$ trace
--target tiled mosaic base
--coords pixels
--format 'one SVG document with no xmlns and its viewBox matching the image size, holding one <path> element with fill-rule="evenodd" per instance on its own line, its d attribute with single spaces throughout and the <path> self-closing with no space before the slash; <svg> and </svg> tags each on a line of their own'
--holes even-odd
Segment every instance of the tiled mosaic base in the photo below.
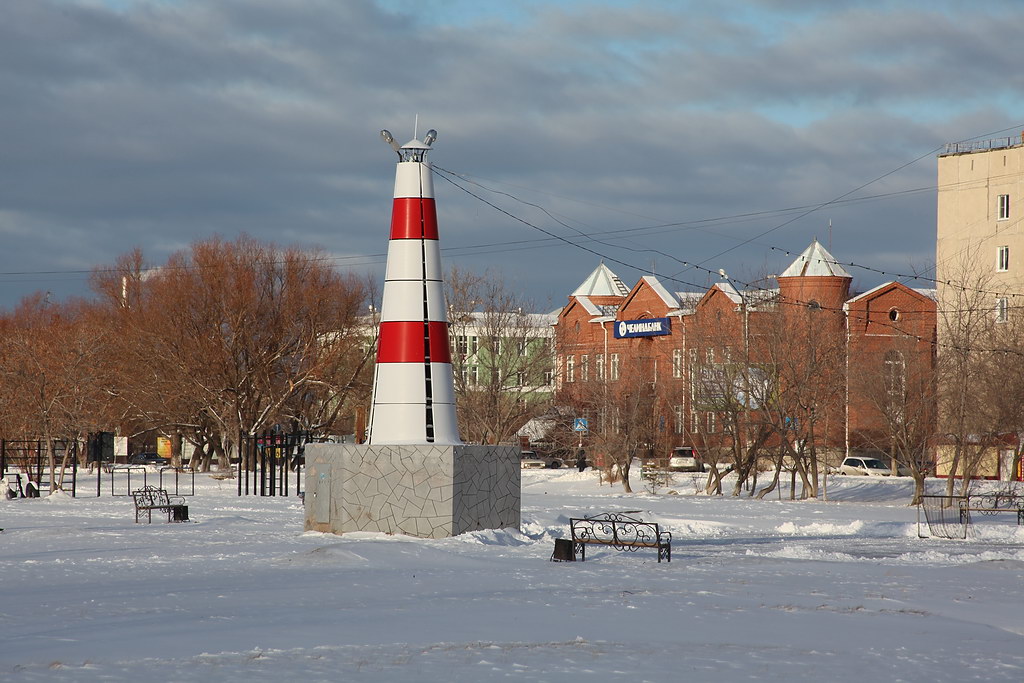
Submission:
<svg viewBox="0 0 1024 683">
<path fill-rule="evenodd" d="M 518 448 L 501 446 L 368 445 L 306 444 L 305 529 L 340 534 L 357 531 L 373 531 L 429 538 L 444 538 L 475 530 L 520 527 L 520 468 Z"/>
</svg>

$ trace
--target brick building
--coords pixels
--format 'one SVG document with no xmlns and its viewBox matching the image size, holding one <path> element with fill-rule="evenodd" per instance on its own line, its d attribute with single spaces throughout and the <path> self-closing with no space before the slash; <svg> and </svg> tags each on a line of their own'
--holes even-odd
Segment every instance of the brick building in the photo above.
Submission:
<svg viewBox="0 0 1024 683">
<path fill-rule="evenodd" d="M 692 446 L 708 460 L 729 461 L 729 450 L 755 441 L 768 453 L 787 443 L 812 444 L 818 458 L 833 466 L 849 451 L 885 452 L 891 447 L 892 425 L 883 415 L 895 404 L 897 393 L 917 386 L 903 375 L 932 370 L 935 329 L 935 293 L 890 282 L 853 297 L 850 292 L 852 278 L 816 240 L 777 279 L 776 288 L 739 287 L 726 277 L 703 292 L 670 292 L 655 276 L 643 276 L 630 290 L 602 263 L 569 297 L 555 324 L 556 382 L 559 402 L 589 419 L 592 444 L 599 445 L 598 435 L 639 427 L 626 421 L 643 421 L 638 438 L 653 457 L 665 457 L 675 446 Z M 932 420 L 929 406 L 924 419 Z"/>
</svg>

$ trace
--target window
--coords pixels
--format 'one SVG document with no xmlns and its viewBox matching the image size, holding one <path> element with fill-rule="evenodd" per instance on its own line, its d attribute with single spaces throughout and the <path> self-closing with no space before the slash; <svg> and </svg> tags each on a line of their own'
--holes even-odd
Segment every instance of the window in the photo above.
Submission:
<svg viewBox="0 0 1024 683">
<path fill-rule="evenodd" d="M 615 381 L 619 379 L 619 354 L 615 353 L 610 355 L 610 366 L 609 368 L 610 380 Z"/>
<path fill-rule="evenodd" d="M 527 378 L 527 372 L 519 370 L 515 373 L 516 381 L 516 386 L 521 387 L 526 386 Z"/>
<path fill-rule="evenodd" d="M 468 339 L 465 335 L 460 335 L 456 337 L 456 346 L 457 354 L 464 359 L 468 352 Z"/>
<path fill-rule="evenodd" d="M 1010 196 L 1007 194 L 998 195 L 997 212 L 997 220 L 1005 220 L 1010 218 Z"/>
<path fill-rule="evenodd" d="M 672 361 L 672 374 L 673 378 L 679 378 L 683 377 L 683 350 L 678 348 L 673 350 Z"/>
<path fill-rule="evenodd" d="M 566 359 L 566 382 L 570 382 L 570 383 L 575 381 L 575 356 L 569 355 Z"/>
<path fill-rule="evenodd" d="M 463 381 L 466 386 L 474 386 L 478 384 L 478 367 L 475 365 L 468 365 L 462 367 L 462 373 Z"/>
<path fill-rule="evenodd" d="M 899 321 L 901 316 L 900 311 L 894 307 L 889 310 L 888 317 L 891 322 L 895 322 Z"/>
<path fill-rule="evenodd" d="M 619 433 L 621 429 L 619 407 L 613 407 L 610 411 L 608 426 L 610 433 L 617 434 Z"/>
<path fill-rule="evenodd" d="M 685 429 L 684 412 L 684 406 L 680 405 L 676 405 L 674 408 L 674 434 L 683 434 Z"/>
<path fill-rule="evenodd" d="M 905 390 L 905 362 L 902 352 L 895 350 L 891 350 L 886 353 L 884 360 L 886 388 L 887 392 L 892 399 L 903 395 Z"/>
<path fill-rule="evenodd" d="M 699 415 L 696 411 L 692 411 L 690 415 L 690 431 L 693 433 L 697 433 L 699 430 Z"/>
<path fill-rule="evenodd" d="M 998 297 L 996 300 L 996 322 L 1000 323 L 1004 323 L 1008 321 L 1008 299 L 1005 297 Z"/>
<path fill-rule="evenodd" d="M 997 249 L 997 271 L 1004 272 L 1009 270 L 1009 246 L 999 246 Z"/>
<path fill-rule="evenodd" d="M 707 412 L 707 431 L 709 434 L 715 432 L 717 427 L 716 422 L 716 414 L 713 412 Z"/>
<path fill-rule="evenodd" d="M 501 355 L 501 338 L 496 336 L 493 337 L 491 337 L 491 348 L 492 352 L 496 355 Z"/>
<path fill-rule="evenodd" d="M 885 386 L 888 404 L 887 411 L 897 424 L 902 424 L 904 420 L 904 413 L 903 408 L 905 399 L 906 383 L 906 368 L 904 356 L 900 351 L 891 350 L 886 353 L 884 360 L 884 368 Z"/>
<path fill-rule="evenodd" d="M 581 381 L 585 382 L 589 380 L 589 357 L 586 353 L 580 356 L 580 377 Z"/>
<path fill-rule="evenodd" d="M 596 357 L 596 369 L 597 379 L 602 382 L 605 378 L 605 363 L 604 354 L 598 354 Z"/>
<path fill-rule="evenodd" d="M 715 360 L 714 348 L 709 348 L 706 352 L 706 360 L 708 364 L 714 364 Z"/>
<path fill-rule="evenodd" d="M 479 340 L 477 336 L 469 336 L 469 352 L 474 355 L 477 354 L 479 346 Z"/>
<path fill-rule="evenodd" d="M 554 375 L 553 371 L 549 370 L 544 370 L 544 386 L 551 386 L 553 383 Z"/>
</svg>

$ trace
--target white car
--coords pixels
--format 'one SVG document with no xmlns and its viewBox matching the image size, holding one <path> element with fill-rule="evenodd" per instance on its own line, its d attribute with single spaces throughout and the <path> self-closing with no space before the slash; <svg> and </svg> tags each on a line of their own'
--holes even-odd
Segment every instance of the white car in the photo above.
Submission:
<svg viewBox="0 0 1024 683">
<path fill-rule="evenodd" d="M 865 457 L 848 457 L 843 462 L 839 469 L 839 474 L 848 475 L 873 476 L 890 476 L 892 473 L 889 467 L 880 460 L 875 458 Z"/>
<path fill-rule="evenodd" d="M 521 451 L 521 469 L 557 469 L 563 466 L 562 462 L 558 457 L 540 456 L 535 451 Z"/>
<path fill-rule="evenodd" d="M 675 447 L 669 461 L 669 469 L 673 471 L 681 471 L 704 472 L 704 463 L 698 457 L 693 447 Z"/>
</svg>

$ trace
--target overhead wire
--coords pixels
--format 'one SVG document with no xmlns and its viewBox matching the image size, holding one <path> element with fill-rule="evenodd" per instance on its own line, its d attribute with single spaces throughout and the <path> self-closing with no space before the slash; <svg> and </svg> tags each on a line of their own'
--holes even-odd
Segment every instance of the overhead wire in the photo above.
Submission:
<svg viewBox="0 0 1024 683">
<path fill-rule="evenodd" d="M 701 288 L 703 287 L 676 277 L 679 273 L 672 275 L 657 274 L 651 269 L 642 268 L 587 247 L 539 226 L 500 207 L 454 181 L 451 173 L 442 170 L 437 175 L 459 189 L 516 221 L 542 232 L 553 238 L 594 254 L 609 262 L 616 263 L 643 272 L 650 272 L 654 275 L 675 282 Z M 898 331 L 901 335 L 913 338 L 917 341 L 940 347 L 958 350 L 966 350 L 962 347 L 940 342 L 911 333 L 905 329 L 883 321 L 872 321 L 877 324 Z M 629 250 L 634 251 L 645 251 L 661 254 L 684 265 L 684 271 L 693 268 L 714 275 L 720 274 L 703 266 L 707 259 L 699 263 L 688 263 L 658 250 L 647 248 Z M 836 199 L 845 198 L 850 194 L 898 171 L 941 149 L 937 148 L 851 191 L 840 196 Z M 779 298 L 777 303 L 805 308 L 815 303 L 820 310 L 831 310 L 838 313 L 846 313 L 840 308 L 822 306 L 818 302 L 795 300 L 787 300 Z M 497 192 L 524 204 L 534 206 L 564 227 L 580 232 L 553 216 L 550 211 L 533 203 L 522 200 L 508 193 Z M 732 282 L 738 282 L 754 291 L 771 292 L 775 291 L 732 278 Z M 975 347 L 969 350 L 992 352 L 1010 352 L 1021 355 L 1024 353 L 1005 349 L 987 349 Z M 919 312 L 926 314 L 938 313 L 937 309 L 926 309 Z M 791 220 L 761 234 L 767 234 L 793 221 Z M 800 215 L 806 215 L 818 209 L 811 209 Z M 830 202 L 826 202 L 815 206 L 822 207 L 827 206 Z M 991 311 L 986 309 L 969 309 L 976 311 Z M 967 312 L 968 309 L 957 309 L 961 312 Z M 740 246 L 751 241 L 746 239 Z M 742 299 L 742 294 L 738 292 Z"/>
</svg>

